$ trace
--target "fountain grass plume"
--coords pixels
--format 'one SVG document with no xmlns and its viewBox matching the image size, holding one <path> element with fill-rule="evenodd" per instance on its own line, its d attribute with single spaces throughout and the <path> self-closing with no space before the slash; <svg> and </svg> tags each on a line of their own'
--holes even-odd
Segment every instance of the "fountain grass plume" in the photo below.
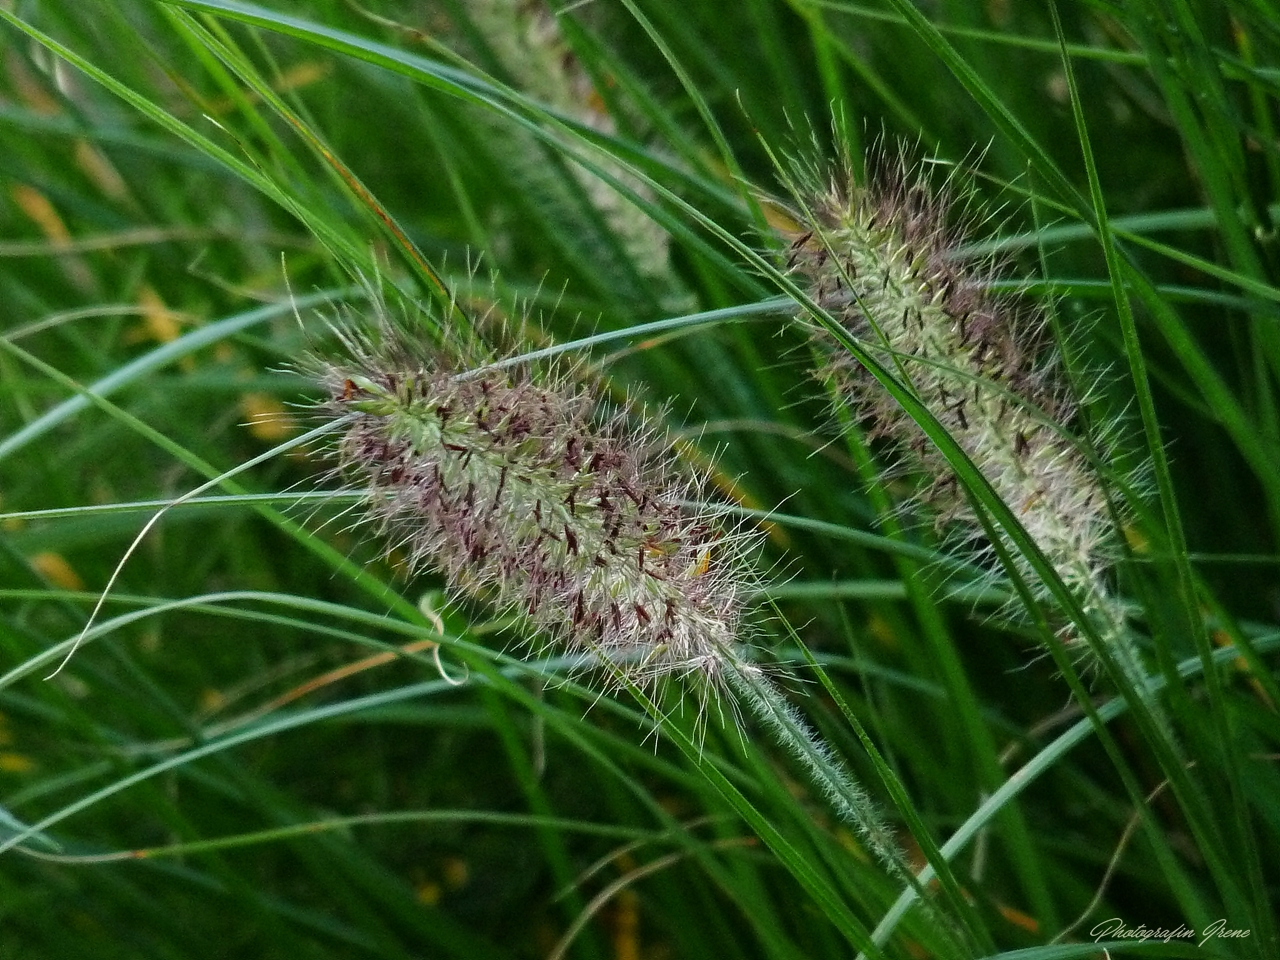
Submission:
<svg viewBox="0 0 1280 960">
<path fill-rule="evenodd" d="M 736 659 L 745 601 L 756 590 L 748 556 L 759 537 L 747 528 L 727 526 L 723 510 L 698 508 L 711 489 L 705 474 L 696 474 L 676 458 L 664 432 L 646 424 L 635 407 L 604 404 L 590 384 L 562 363 L 497 362 L 478 346 L 429 346 L 374 297 L 376 319 L 341 331 L 342 356 L 317 359 L 310 364 L 329 395 L 322 412 L 348 421 L 334 450 L 342 477 L 366 492 L 364 508 L 388 548 L 405 557 L 411 571 L 437 570 L 454 592 L 485 599 L 500 611 L 525 616 L 538 637 L 644 686 L 673 675 L 698 677 L 717 685 L 723 664 Z"/>
<path fill-rule="evenodd" d="M 562 30 L 561 21 L 568 12 L 542 0 L 464 0 L 458 8 L 516 87 L 554 109 L 606 135 L 617 136 L 620 126 L 593 78 Z M 502 132 L 507 158 L 526 185 L 535 185 L 533 192 L 552 205 L 552 216 L 575 218 L 586 212 L 572 194 L 578 192 L 606 228 L 608 242 L 615 243 L 664 312 L 691 312 L 695 302 L 671 262 L 671 235 L 643 209 L 596 174 L 573 162 L 567 168 L 577 190 L 565 193 L 553 170 L 545 169 L 540 146 L 504 127 Z M 643 203 L 652 203 L 656 197 L 648 185 L 631 174 L 606 151 L 588 150 L 585 156 Z M 611 255 L 598 249 L 597 269 L 605 269 Z"/>
<path fill-rule="evenodd" d="M 967 253 L 981 219 L 974 206 L 957 202 L 954 176 L 939 188 L 930 183 L 907 149 L 880 146 L 870 151 L 865 180 L 855 183 L 848 162 L 826 171 L 808 170 L 799 175 L 800 234 L 791 238 L 785 266 L 799 278 L 809 297 L 901 378 L 952 437 L 1018 519 L 1080 605 L 1128 677 L 1141 686 L 1146 673 L 1127 628 L 1124 606 L 1107 585 L 1107 570 L 1116 553 L 1116 514 L 1093 462 L 1071 431 L 1077 410 L 1055 363 L 1043 308 L 1029 299 L 995 292 L 991 283 L 1001 275 L 1001 264 L 992 256 Z M 927 478 L 917 498 L 924 507 L 980 554 L 992 552 L 969 500 L 944 456 L 878 381 L 819 325 L 809 324 L 824 360 L 822 373 L 840 398 L 868 425 L 871 436 L 884 438 L 894 447 L 899 465 Z M 1038 600 L 1049 601 L 1050 593 L 1024 556 L 1008 541 L 1008 552 Z M 1096 664 L 1078 631 L 1066 626 L 1059 634 L 1077 658 Z M 1117 431 L 1111 427 L 1099 441 L 1103 462 L 1111 460 Z"/>
</svg>

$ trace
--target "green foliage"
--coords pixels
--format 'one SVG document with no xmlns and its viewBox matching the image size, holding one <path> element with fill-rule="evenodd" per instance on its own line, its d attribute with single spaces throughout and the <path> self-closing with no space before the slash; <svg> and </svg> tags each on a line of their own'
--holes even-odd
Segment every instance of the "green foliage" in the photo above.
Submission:
<svg viewBox="0 0 1280 960">
<path fill-rule="evenodd" d="M 1280 837 L 1277 545 L 1280 541 L 1280 29 L 1262 0 L 1050 4 L 822 0 L 374 1 L 18 0 L 0 6 L 0 836 L 0 957 L 866 957 L 1078 956 L 1139 951 L 1138 927 L 1201 932 L 1169 941 L 1168 956 L 1276 956 Z M 358 528 L 316 445 L 301 444 L 325 388 L 298 372 L 343 312 L 368 310 L 365 282 L 415 312 L 424 343 L 502 335 L 524 352 L 564 353 L 649 419 L 766 540 L 748 638 L 769 696 L 705 700 L 683 681 L 629 690 L 550 651 L 531 657 L 527 624 L 406 565 Z M 1065 622 L 1105 650 L 1062 568 L 907 374 L 842 328 L 787 263 L 800 232 L 786 158 L 820 168 L 883 137 L 915 142 L 991 214 L 967 257 L 1005 260 L 996 297 L 1032 296 L 1048 314 L 1088 459 L 1123 525 L 1107 584 L 1151 673 L 1144 686 L 1107 656 L 1083 674 L 1060 640 Z M 919 427 L 933 462 L 947 465 L 997 556 L 982 560 L 906 507 L 921 482 L 847 404 L 832 414 L 799 313 L 830 326 L 827 346 Z M 844 810 L 865 792 L 918 873 L 904 878 Z"/>
</svg>

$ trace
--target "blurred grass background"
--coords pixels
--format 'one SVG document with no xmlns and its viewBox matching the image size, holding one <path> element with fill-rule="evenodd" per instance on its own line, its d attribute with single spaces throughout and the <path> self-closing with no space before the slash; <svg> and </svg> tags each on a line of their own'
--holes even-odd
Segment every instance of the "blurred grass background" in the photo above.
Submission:
<svg viewBox="0 0 1280 960">
<path fill-rule="evenodd" d="M 557 0 L 67 2 L 0 3 L 0 573 L 0 957 L 747 957 L 1094 956 L 1096 922 L 1249 930 L 1247 939 L 1173 942 L 1167 956 L 1274 956 L 1280 784 L 1274 772 L 1280 499 L 1278 272 L 1280 21 L 1265 0 L 1093 3 L 932 2 Z M 291 370 L 363 274 L 447 316 L 447 289 L 468 316 L 524 317 L 559 342 L 777 297 L 776 275 L 746 257 L 753 248 L 774 259 L 790 222 L 774 154 L 854 154 L 883 133 L 972 168 L 1013 283 L 1051 302 L 1077 384 L 1110 370 L 1084 420 L 1127 414 L 1133 459 L 1155 462 L 1116 574 L 1163 679 L 1178 743 L 1155 740 L 1103 677 L 1072 691 L 1026 626 L 989 620 L 990 607 L 959 596 L 930 524 L 902 524 L 892 510 L 902 485 L 880 480 L 874 443 L 834 443 L 793 308 L 610 341 L 598 350 L 614 389 L 661 409 L 744 508 L 775 511 L 764 561 L 779 571 L 772 598 L 872 738 L 911 804 L 902 809 L 821 683 L 791 683 L 795 700 L 888 812 L 919 861 L 964 825 L 972 834 L 949 858 L 951 891 L 872 940 L 900 891 L 761 733 L 713 710 L 700 750 L 678 748 L 698 718 L 671 688 L 664 731 L 629 697 L 606 698 L 552 657 L 519 660 L 518 637 L 479 608 L 444 609 L 439 581 L 403 579 L 318 491 L 325 465 L 295 450 L 265 460 L 161 520 L 129 561 L 86 645 L 49 681 L 122 555 L 157 506 L 294 438 L 317 389 Z M 755 638 L 761 653 L 815 679 L 782 621 L 765 615 Z"/>
</svg>

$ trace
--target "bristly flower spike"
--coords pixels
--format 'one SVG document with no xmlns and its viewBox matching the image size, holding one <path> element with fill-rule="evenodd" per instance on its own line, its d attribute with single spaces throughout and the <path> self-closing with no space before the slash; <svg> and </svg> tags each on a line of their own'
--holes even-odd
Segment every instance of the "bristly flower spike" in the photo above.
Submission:
<svg viewBox="0 0 1280 960">
<path fill-rule="evenodd" d="M 325 413 L 350 419 L 336 447 L 342 475 L 367 492 L 366 509 L 389 545 L 405 555 L 412 570 L 437 569 L 455 591 L 484 598 L 501 610 L 525 615 L 539 635 L 644 685 L 671 675 L 693 675 L 718 683 L 723 664 L 734 658 L 744 603 L 754 588 L 747 557 L 754 535 L 725 527 L 716 511 L 694 509 L 707 485 L 680 468 L 662 436 L 640 424 L 631 409 L 604 409 L 587 387 L 557 368 L 457 359 L 468 352 L 423 347 L 397 322 L 383 317 L 359 333 L 343 332 L 345 357 L 314 362 L 329 395 Z"/>
<path fill-rule="evenodd" d="M 970 230 L 947 188 L 934 188 L 907 158 L 908 151 L 879 147 L 869 155 L 865 183 L 855 184 L 846 166 L 820 177 L 808 176 L 801 231 L 786 253 L 786 267 L 801 279 L 809 297 L 896 373 L 949 433 L 1017 518 L 1073 594 L 1127 676 L 1142 688 L 1146 674 L 1126 628 L 1123 604 L 1108 590 L 1105 574 L 1115 546 L 1113 510 L 1089 460 L 1067 430 L 1075 409 L 1045 350 L 1045 313 L 1027 300 L 994 294 L 991 283 L 999 268 L 990 258 L 965 253 Z M 983 535 L 947 461 L 879 382 L 817 325 L 811 325 L 827 359 L 824 373 L 845 403 L 864 416 L 874 434 L 894 444 L 904 463 L 932 480 L 922 498 L 942 523 L 954 523 L 974 538 Z M 1028 561 L 1009 545 L 1022 576 L 1045 601 L 1049 595 Z M 1074 631 L 1063 636 L 1077 653 L 1086 649 Z"/>
</svg>

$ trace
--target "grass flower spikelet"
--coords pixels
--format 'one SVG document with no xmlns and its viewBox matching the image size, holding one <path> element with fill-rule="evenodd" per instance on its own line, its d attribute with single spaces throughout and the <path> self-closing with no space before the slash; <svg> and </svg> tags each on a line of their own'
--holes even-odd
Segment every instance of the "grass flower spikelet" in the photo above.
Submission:
<svg viewBox="0 0 1280 960">
<path fill-rule="evenodd" d="M 1123 608 L 1104 582 L 1115 537 L 1113 515 L 1095 470 L 1068 429 L 1075 408 L 1045 351 L 1044 312 L 1026 301 L 993 293 L 991 283 L 999 271 L 991 259 L 964 255 L 968 224 L 958 222 L 947 189 L 934 189 L 901 154 L 882 149 L 869 157 L 866 184 L 856 186 L 844 169 L 826 178 L 806 199 L 806 232 L 792 242 L 786 265 L 803 279 L 812 300 L 892 368 L 940 422 L 1019 520 L 1130 676 L 1143 675 L 1126 635 Z M 921 497 L 944 523 L 954 522 L 974 536 L 979 532 L 973 510 L 944 456 L 874 377 L 818 327 L 815 334 L 825 342 L 826 370 L 840 395 L 868 419 L 873 434 L 891 440 L 905 462 L 931 480 Z M 1049 594 L 1024 556 L 1011 549 L 1021 574 L 1043 600 Z M 1078 650 L 1082 647 L 1073 631 L 1063 635 Z"/>
<path fill-rule="evenodd" d="M 393 548 L 403 551 L 413 569 L 437 568 L 455 590 L 485 597 L 501 610 L 524 613 L 544 637 L 617 668 L 630 682 L 647 683 L 672 674 L 717 679 L 724 660 L 733 656 L 747 582 L 744 555 L 750 535 L 723 529 L 714 513 L 690 508 L 704 486 L 679 468 L 660 434 L 637 424 L 632 410 L 604 410 L 589 389 L 561 374 L 524 365 L 489 365 L 461 371 L 443 355 L 408 350 L 396 331 L 379 343 L 348 341 L 350 356 L 345 362 L 325 362 L 320 374 L 330 393 L 329 412 L 350 418 L 337 450 L 343 474 L 368 488 L 367 511 Z"/>
<path fill-rule="evenodd" d="M 561 20 L 565 13 L 544 0 L 466 0 L 459 6 L 517 88 L 534 96 L 543 103 L 606 136 L 618 136 L 619 126 L 587 69 L 562 31 Z M 668 313 L 689 312 L 697 308 L 671 261 L 671 238 L 667 231 L 631 200 L 589 169 L 572 162 L 567 169 L 576 189 L 565 194 L 563 184 L 554 183 L 555 173 L 533 168 L 542 152 L 536 143 L 504 126 L 494 139 L 503 145 L 504 160 L 519 172 L 526 189 L 541 183 L 533 192 L 550 205 L 552 215 L 571 218 L 562 228 L 574 230 L 573 219 L 582 215 L 573 194 L 580 193 L 635 271 L 647 294 Z M 644 202 L 654 202 L 654 191 L 605 151 L 592 150 L 585 154 L 599 169 Z M 597 248 L 596 270 L 608 271 L 609 254 Z"/>
</svg>

